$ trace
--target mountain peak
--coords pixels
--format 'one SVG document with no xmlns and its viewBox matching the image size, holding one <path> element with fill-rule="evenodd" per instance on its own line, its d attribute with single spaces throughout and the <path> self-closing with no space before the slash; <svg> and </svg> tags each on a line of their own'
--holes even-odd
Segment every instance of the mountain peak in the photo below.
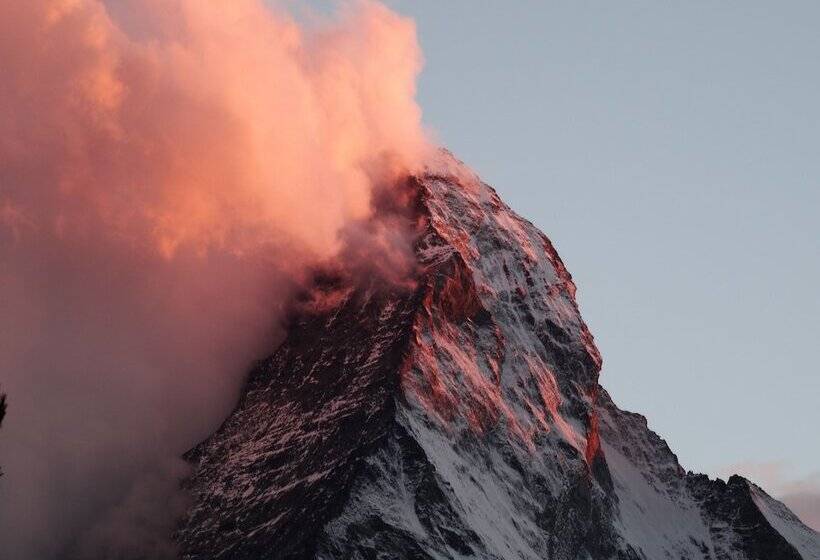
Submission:
<svg viewBox="0 0 820 560">
<path fill-rule="evenodd" d="M 188 484 L 195 501 L 177 535 L 185 558 L 437 559 L 470 557 L 488 559 L 820 558 L 820 538 L 759 488 L 730 480 L 728 485 L 686 473 L 663 440 L 649 430 L 643 417 L 618 410 L 598 381 L 602 359 L 578 310 L 573 281 L 549 240 L 534 226 L 510 210 L 492 189 L 447 155 L 446 166 L 408 179 L 416 275 L 413 283 L 351 282 L 331 276 L 320 277 L 298 307 L 283 344 L 251 373 L 238 406 L 217 432 L 186 455 L 195 467 Z"/>
</svg>

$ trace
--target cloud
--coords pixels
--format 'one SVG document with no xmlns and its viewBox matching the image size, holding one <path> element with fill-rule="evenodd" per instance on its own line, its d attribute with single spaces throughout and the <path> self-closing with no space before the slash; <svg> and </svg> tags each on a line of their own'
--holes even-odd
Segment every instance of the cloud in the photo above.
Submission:
<svg viewBox="0 0 820 560">
<path fill-rule="evenodd" d="M 317 263 L 334 260 L 341 266 L 356 258 L 393 263 L 399 269 L 406 240 L 395 223 L 385 228 L 361 226 L 373 222 L 373 196 L 424 160 L 428 147 L 414 95 L 421 59 L 413 23 L 372 1 L 343 4 L 334 18 L 303 25 L 281 8 L 267 8 L 261 0 L 206 2 L 198 0 L 0 0 L 0 247 L 0 381 L 9 399 L 9 413 L 0 432 L 0 542 L 7 557 L 34 559 L 99 550 L 121 559 L 132 545 L 123 526 L 140 535 L 170 532 L 171 518 L 144 513 L 173 511 L 168 495 L 181 473 L 164 465 L 214 429 L 233 405 L 250 362 L 269 353 L 282 333 L 279 321 L 290 297 Z M 389 249 L 389 260 L 372 257 Z"/>
<path fill-rule="evenodd" d="M 792 467 L 784 462 L 744 462 L 731 465 L 721 470 L 721 476 L 727 477 L 733 474 L 739 474 L 751 480 L 782 502 L 808 526 L 820 532 L 820 471 L 801 476 L 794 476 Z"/>
</svg>

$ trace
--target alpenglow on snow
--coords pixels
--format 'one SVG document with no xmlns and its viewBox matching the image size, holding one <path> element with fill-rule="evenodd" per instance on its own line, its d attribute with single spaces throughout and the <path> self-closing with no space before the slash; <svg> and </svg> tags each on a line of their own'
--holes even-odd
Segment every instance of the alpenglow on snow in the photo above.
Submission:
<svg viewBox="0 0 820 560">
<path fill-rule="evenodd" d="M 217 432 L 186 454 L 194 472 L 186 484 L 195 500 L 175 537 L 187 560 L 233 559 L 402 560 L 478 559 L 483 560 L 589 559 L 820 560 L 820 536 L 757 486 L 737 475 L 726 482 L 686 472 L 663 440 L 648 428 L 645 417 L 618 409 L 598 381 L 602 360 L 576 305 L 574 283 L 549 240 L 531 224 L 511 211 L 493 190 L 452 159 L 449 172 L 412 176 L 403 187 L 412 203 L 404 219 L 416 229 L 415 254 L 420 269 L 415 286 L 387 286 L 377 280 L 354 282 L 344 274 L 322 273 L 300 300 L 282 345 L 251 372 L 239 404 Z"/>
</svg>

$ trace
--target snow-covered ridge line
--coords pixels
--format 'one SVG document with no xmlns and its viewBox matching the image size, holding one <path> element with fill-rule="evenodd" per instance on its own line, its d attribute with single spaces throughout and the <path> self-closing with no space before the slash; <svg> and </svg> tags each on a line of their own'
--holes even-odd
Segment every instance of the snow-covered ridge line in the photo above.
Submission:
<svg viewBox="0 0 820 560">
<path fill-rule="evenodd" d="M 414 289 L 351 284 L 343 278 L 317 286 L 296 318 L 284 343 L 254 370 L 239 405 L 218 431 L 188 455 L 195 471 L 188 484 L 195 501 L 177 536 L 185 559 L 292 559 L 596 559 L 820 559 L 820 539 L 781 505 L 740 477 L 727 483 L 684 472 L 668 445 L 648 428 L 644 417 L 619 410 L 597 381 L 602 361 L 575 302 L 575 285 L 547 237 L 507 207 L 493 190 L 450 157 L 445 168 L 409 179 L 418 228 L 415 249 L 420 271 Z"/>
</svg>

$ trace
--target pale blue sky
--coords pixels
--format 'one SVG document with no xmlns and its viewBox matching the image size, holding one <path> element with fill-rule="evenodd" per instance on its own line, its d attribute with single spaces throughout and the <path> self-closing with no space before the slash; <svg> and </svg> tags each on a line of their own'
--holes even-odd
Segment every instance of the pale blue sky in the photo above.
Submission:
<svg viewBox="0 0 820 560">
<path fill-rule="evenodd" d="M 416 20 L 426 62 L 418 96 L 427 122 L 438 134 L 439 140 L 480 173 L 517 210 L 549 234 L 578 284 L 580 304 L 604 357 L 602 381 L 622 407 L 643 413 L 689 469 L 714 473 L 731 463 L 785 461 L 797 476 L 820 470 L 820 386 L 817 357 L 820 328 L 820 89 L 820 2 L 503 2 L 395 0 L 387 3 Z"/>
</svg>

